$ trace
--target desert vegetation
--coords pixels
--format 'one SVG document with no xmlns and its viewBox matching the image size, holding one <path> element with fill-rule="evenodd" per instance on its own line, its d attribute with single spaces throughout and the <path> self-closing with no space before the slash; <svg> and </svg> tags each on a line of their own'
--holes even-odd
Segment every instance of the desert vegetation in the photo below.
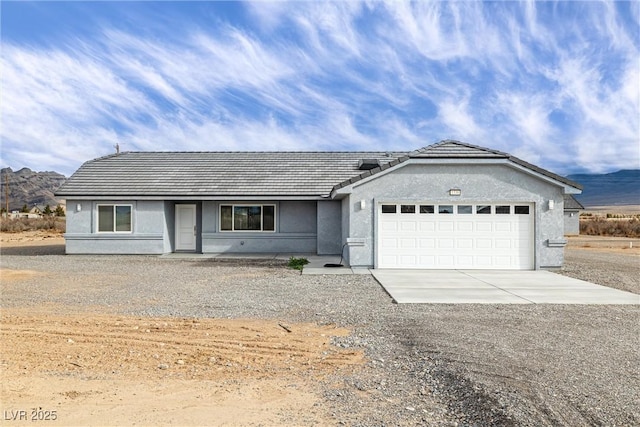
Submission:
<svg viewBox="0 0 640 427">
<path fill-rule="evenodd" d="M 640 237 L 640 219 L 636 217 L 621 219 L 615 218 L 591 215 L 592 216 L 581 216 L 580 223 L 580 234 L 585 235 L 607 236 L 622 237 Z"/>
<path fill-rule="evenodd" d="M 54 231 L 55 232 L 64 233 L 66 229 L 66 222 L 64 217 L 45 217 L 41 218 L 20 218 L 12 219 L 2 218 L 0 221 L 0 232 L 15 233 L 27 231 L 40 230 Z"/>
</svg>

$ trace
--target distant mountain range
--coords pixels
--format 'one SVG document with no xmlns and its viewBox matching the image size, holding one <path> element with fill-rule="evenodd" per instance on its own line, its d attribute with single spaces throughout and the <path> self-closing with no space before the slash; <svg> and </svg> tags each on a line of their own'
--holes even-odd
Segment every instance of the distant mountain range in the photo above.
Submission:
<svg viewBox="0 0 640 427">
<path fill-rule="evenodd" d="M 34 205 L 43 206 L 50 205 L 51 209 L 54 209 L 58 203 L 65 202 L 61 199 L 56 199 L 53 194 L 62 184 L 66 180 L 65 176 L 56 172 L 47 171 L 45 172 L 35 172 L 28 168 L 23 168 L 15 172 L 10 168 L 2 168 L 0 172 L 1 201 L 0 205 L 1 209 L 6 207 L 6 194 L 7 178 L 8 176 L 9 198 L 9 211 L 15 210 L 19 210 L 26 204 L 30 210 Z"/>
<path fill-rule="evenodd" d="M 580 174 L 568 175 L 567 178 L 576 182 L 583 186 L 583 193 L 574 197 L 586 207 L 620 205 L 640 205 L 640 169 L 634 170 L 621 170 L 613 173 L 603 174 Z"/>
</svg>

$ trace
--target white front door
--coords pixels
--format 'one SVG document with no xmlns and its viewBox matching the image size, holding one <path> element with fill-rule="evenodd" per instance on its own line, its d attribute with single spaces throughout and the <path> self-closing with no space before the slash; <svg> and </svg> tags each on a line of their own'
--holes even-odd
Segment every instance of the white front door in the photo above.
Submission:
<svg viewBox="0 0 640 427">
<path fill-rule="evenodd" d="M 177 204 L 175 207 L 175 251 L 196 251 L 196 204 Z"/>
</svg>

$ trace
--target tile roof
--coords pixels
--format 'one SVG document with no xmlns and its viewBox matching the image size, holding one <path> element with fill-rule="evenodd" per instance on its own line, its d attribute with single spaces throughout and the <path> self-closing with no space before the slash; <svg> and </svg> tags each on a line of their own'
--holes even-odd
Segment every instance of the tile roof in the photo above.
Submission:
<svg viewBox="0 0 640 427">
<path fill-rule="evenodd" d="M 564 210 L 583 210 L 585 209 L 583 205 L 572 195 L 570 194 L 565 194 L 564 197 Z"/>
<path fill-rule="evenodd" d="M 111 197 L 233 197 L 327 197 L 335 190 L 359 181 L 410 159 L 441 158 L 477 159 L 481 158 L 506 159 L 539 173 L 576 188 L 581 188 L 578 184 L 502 152 L 455 141 L 444 141 L 407 153 L 371 152 L 124 152 L 85 162 L 58 190 L 55 195 L 69 198 L 94 196 Z M 378 159 L 381 166 L 364 172 L 358 168 L 361 159 Z"/>
<path fill-rule="evenodd" d="M 457 141 L 451 140 L 445 140 L 411 152 L 395 161 L 363 173 L 358 176 L 342 182 L 334 186 L 332 192 L 387 169 L 396 164 L 412 159 L 478 159 L 482 158 L 487 159 L 506 159 L 514 163 L 567 185 L 578 189 L 582 189 L 581 185 L 573 181 L 544 169 L 531 164 L 507 153 Z"/>
<path fill-rule="evenodd" d="M 335 184 L 359 175 L 358 162 L 364 158 L 378 159 L 382 165 L 397 158 L 398 153 L 373 152 L 124 152 L 86 162 L 57 190 L 56 195 L 65 197 L 82 196 L 186 196 L 202 197 L 227 196 L 257 197 L 270 196 L 308 196 L 313 197 L 328 196 L 331 189 Z"/>
</svg>

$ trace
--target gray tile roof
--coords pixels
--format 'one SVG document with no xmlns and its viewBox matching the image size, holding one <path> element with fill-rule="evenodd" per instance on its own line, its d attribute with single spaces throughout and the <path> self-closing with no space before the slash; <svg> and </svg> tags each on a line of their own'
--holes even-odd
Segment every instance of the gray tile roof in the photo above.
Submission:
<svg viewBox="0 0 640 427">
<path fill-rule="evenodd" d="M 585 209 L 583 205 L 572 195 L 568 194 L 564 194 L 564 210 L 583 210 Z"/>
<path fill-rule="evenodd" d="M 335 185 L 332 191 L 345 187 L 358 181 L 385 170 L 394 165 L 412 159 L 478 159 L 482 158 L 489 159 L 506 159 L 514 163 L 567 185 L 578 189 L 582 189 L 581 185 L 566 178 L 531 164 L 507 153 L 457 141 L 450 140 L 447 140 L 413 151 L 402 157 L 398 158 L 396 162 L 391 162 L 378 168 L 372 169 L 355 177 Z"/>
<path fill-rule="evenodd" d="M 504 153 L 455 141 L 444 141 L 409 153 L 363 152 L 125 152 L 96 159 L 83 164 L 56 192 L 57 196 L 69 198 L 75 197 L 191 197 L 196 198 L 213 197 L 327 197 L 334 191 L 413 158 L 503 158 L 574 187 L 581 188 L 578 184 Z M 379 159 L 381 166 L 364 172 L 357 167 L 361 159 Z"/>
<path fill-rule="evenodd" d="M 188 196 L 200 197 L 231 196 L 253 197 L 278 196 L 327 196 L 334 185 L 359 174 L 358 161 L 364 158 L 380 159 L 381 164 L 394 160 L 399 153 L 371 152 L 124 152 L 86 162 L 61 187 L 55 194 L 69 198 L 75 196 Z"/>
<path fill-rule="evenodd" d="M 510 156 L 506 153 L 478 146 L 451 140 L 446 140 L 411 152 L 408 156 L 411 158 L 505 158 Z"/>
</svg>

